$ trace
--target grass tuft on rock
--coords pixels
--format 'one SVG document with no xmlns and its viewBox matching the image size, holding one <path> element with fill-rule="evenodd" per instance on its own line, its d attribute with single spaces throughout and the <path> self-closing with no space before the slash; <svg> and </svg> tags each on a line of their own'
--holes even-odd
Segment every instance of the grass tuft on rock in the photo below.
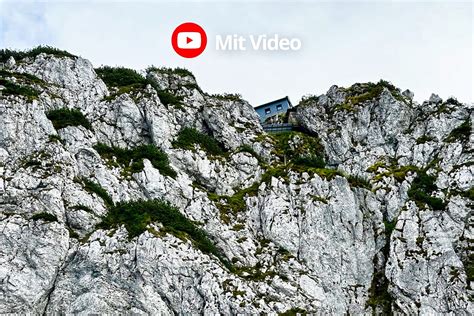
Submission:
<svg viewBox="0 0 474 316">
<path fill-rule="evenodd" d="M 414 179 L 408 192 L 408 196 L 418 204 L 426 204 L 430 206 L 435 210 L 441 210 L 445 209 L 445 204 L 442 199 L 431 196 L 431 193 L 437 189 L 435 182 L 436 178 L 429 175 L 424 171 L 419 170 L 417 175 L 415 179 Z"/>
<path fill-rule="evenodd" d="M 6 79 L 0 78 L 0 85 L 4 87 L 2 91 L 2 95 L 13 95 L 24 96 L 30 101 L 37 99 L 39 95 L 39 91 L 34 88 L 16 83 L 12 81 Z"/>
<path fill-rule="evenodd" d="M 67 57 L 76 58 L 76 56 L 66 51 L 62 50 L 49 46 L 41 46 L 41 45 L 32 49 L 23 51 L 16 50 L 4 49 L 0 50 L 0 62 L 6 62 L 11 56 L 17 61 L 18 61 L 27 57 L 35 57 L 41 53 L 45 53 L 49 55 L 53 55 L 59 57 Z"/>
<path fill-rule="evenodd" d="M 452 130 L 448 137 L 445 140 L 446 142 L 451 143 L 456 141 L 467 142 L 469 139 L 471 132 L 471 122 L 469 118 L 468 117 L 461 125 L 456 128 Z"/>
<path fill-rule="evenodd" d="M 193 128 L 188 127 L 181 130 L 178 135 L 177 139 L 173 143 L 174 148 L 180 148 L 184 149 L 193 150 L 195 145 L 197 144 L 205 151 L 209 154 L 215 156 L 224 155 L 225 151 L 222 145 L 216 140 L 212 137 Z"/>
<path fill-rule="evenodd" d="M 56 222 L 58 221 L 56 216 L 52 214 L 44 212 L 39 213 L 35 214 L 30 218 L 35 221 L 40 220 L 42 220 L 46 222 Z"/>
<path fill-rule="evenodd" d="M 94 182 L 88 179 L 84 178 L 80 179 L 76 177 L 75 181 L 83 185 L 84 189 L 90 193 L 94 193 L 102 199 L 107 207 L 113 206 L 114 204 L 113 200 L 112 199 L 105 189 L 100 186 L 100 184 Z"/>
<path fill-rule="evenodd" d="M 200 250 L 205 253 L 215 255 L 228 269 L 231 265 L 211 241 L 206 233 L 183 215 L 177 208 L 172 206 L 168 203 L 156 199 L 154 200 L 141 200 L 129 202 L 122 202 L 112 207 L 99 225 L 99 228 L 108 229 L 122 225 L 124 225 L 128 232 L 130 238 L 136 237 L 145 231 L 150 223 L 157 222 L 162 223 L 164 232 L 168 232 L 182 239 L 189 239 Z"/>
<path fill-rule="evenodd" d="M 399 89 L 389 82 L 384 80 L 380 80 L 379 82 L 375 83 L 370 82 L 366 83 L 357 83 L 346 89 L 348 95 L 346 99 L 346 104 L 355 105 L 378 98 L 384 89 L 384 88 L 388 89 L 394 98 L 402 102 L 406 102 L 405 98 L 401 94 Z"/>
<path fill-rule="evenodd" d="M 300 171 L 310 168 L 324 168 L 326 165 L 324 158 L 324 148 L 319 138 L 315 136 L 306 134 L 301 132 L 284 132 L 282 133 L 272 134 L 269 136 L 273 139 L 274 147 L 274 153 L 284 162 L 293 165 L 295 170 Z"/>
<path fill-rule="evenodd" d="M 157 92 L 159 98 L 163 105 L 167 106 L 172 105 L 176 107 L 182 107 L 182 104 L 183 98 L 172 93 L 167 90 L 161 90 L 154 88 Z"/>
<path fill-rule="evenodd" d="M 102 158 L 106 160 L 113 166 L 122 167 L 125 174 L 130 174 L 140 172 L 144 169 L 143 159 L 148 159 L 154 167 L 159 170 L 161 174 L 175 178 L 177 175 L 176 171 L 171 168 L 167 154 L 155 146 L 150 144 L 148 145 L 141 145 L 131 149 L 126 149 L 107 145 L 102 143 L 98 143 L 93 148 L 100 154 Z"/>
<path fill-rule="evenodd" d="M 155 72 L 162 73 L 170 75 L 177 75 L 183 77 L 190 77 L 195 78 L 194 74 L 190 71 L 188 69 L 177 67 L 178 68 L 160 67 L 156 67 L 152 65 L 153 66 L 148 67 L 146 70 L 147 73 L 151 72 Z"/>
<path fill-rule="evenodd" d="M 145 86 L 147 84 L 147 80 L 140 74 L 135 70 L 123 67 L 116 67 L 105 66 L 94 69 L 97 74 L 104 82 L 108 87 L 113 87 L 118 88 L 133 85 Z"/>
<path fill-rule="evenodd" d="M 62 109 L 52 110 L 47 112 L 46 115 L 48 119 L 52 121 L 53 125 L 56 130 L 69 126 L 82 126 L 90 130 L 92 127 L 90 123 L 80 110 L 75 109 L 61 108 Z"/>
</svg>

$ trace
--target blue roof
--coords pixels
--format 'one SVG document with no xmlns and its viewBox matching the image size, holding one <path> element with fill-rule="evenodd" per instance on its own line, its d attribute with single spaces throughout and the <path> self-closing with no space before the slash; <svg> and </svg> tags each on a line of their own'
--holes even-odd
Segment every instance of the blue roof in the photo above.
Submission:
<svg viewBox="0 0 474 316">
<path fill-rule="evenodd" d="M 289 107 L 292 107 L 292 104 L 287 95 L 286 97 L 275 100 L 258 106 L 254 108 L 255 110 L 263 107 L 268 106 L 273 104 L 282 102 L 283 101 L 287 101 L 289 105 Z"/>
</svg>

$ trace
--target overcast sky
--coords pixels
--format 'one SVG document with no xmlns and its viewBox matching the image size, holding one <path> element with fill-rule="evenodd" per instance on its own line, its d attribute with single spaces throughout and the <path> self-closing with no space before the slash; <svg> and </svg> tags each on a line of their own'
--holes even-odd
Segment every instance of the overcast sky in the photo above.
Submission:
<svg viewBox="0 0 474 316">
<path fill-rule="evenodd" d="M 202 89 L 211 93 L 241 93 L 253 106 L 288 95 L 295 104 L 303 95 L 325 93 L 331 85 L 348 86 L 356 82 L 388 80 L 403 90 L 408 88 L 414 92 L 416 101 L 426 100 L 433 91 L 444 98 L 455 96 L 463 102 L 474 102 L 473 79 L 474 8 L 471 1 L 461 2 L 446 1 L 422 2 L 406 1 L 400 2 L 378 1 L 313 2 L 259 1 L 212 2 L 116 1 L 52 1 L 46 2 L 0 0 L 0 47 L 23 49 L 42 44 L 52 45 L 91 60 L 94 65 L 118 65 L 144 70 L 148 65 L 188 68 L 195 74 Z M 257 35 L 264 34 L 299 38 L 303 44 L 301 50 L 286 52 L 253 51 L 237 52 L 216 51 L 215 36 L 227 34 Z M 177 25 L 189 21 L 196 22 L 204 28 L 209 40 L 207 48 L 201 56 L 193 59 L 185 59 L 175 54 L 170 43 L 171 33 Z"/>
</svg>

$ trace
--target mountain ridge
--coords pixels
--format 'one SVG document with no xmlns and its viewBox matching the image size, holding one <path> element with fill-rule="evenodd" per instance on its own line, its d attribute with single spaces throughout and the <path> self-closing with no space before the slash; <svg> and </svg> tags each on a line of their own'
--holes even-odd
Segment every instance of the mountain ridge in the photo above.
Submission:
<svg viewBox="0 0 474 316">
<path fill-rule="evenodd" d="M 332 86 L 326 94 L 304 99 L 297 108 L 297 119 L 306 132 L 266 135 L 252 106 L 237 95 L 209 95 L 201 91 L 193 75 L 185 70 L 149 67 L 144 76 L 125 68 L 94 68 L 86 59 L 50 51 L 5 58 L 2 80 L 7 83 L 0 104 L 2 127 L 0 134 L 1 250 L 2 313 L 146 313 L 150 314 L 321 313 L 468 313 L 472 310 L 473 178 L 472 104 L 461 104 L 453 98 L 444 101 L 435 95 L 420 105 L 409 91 L 402 92 L 388 82 L 356 84 L 348 88 Z M 159 202 L 143 208 L 144 200 Z"/>
</svg>

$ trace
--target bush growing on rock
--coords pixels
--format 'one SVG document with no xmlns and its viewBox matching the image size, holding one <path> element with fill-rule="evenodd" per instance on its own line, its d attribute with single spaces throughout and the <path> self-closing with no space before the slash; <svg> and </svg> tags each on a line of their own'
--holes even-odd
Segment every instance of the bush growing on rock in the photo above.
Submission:
<svg viewBox="0 0 474 316">
<path fill-rule="evenodd" d="M 288 163 L 291 163 L 297 167 L 297 169 L 312 168 L 324 168 L 326 164 L 324 160 L 324 148 L 321 143 L 319 138 L 317 137 L 300 132 L 283 132 L 285 133 L 272 134 L 271 137 L 273 138 L 275 147 L 274 153 L 279 156 L 283 160 L 287 160 Z"/>
<path fill-rule="evenodd" d="M 155 89 L 161 102 L 166 106 L 171 105 L 178 106 L 182 106 L 182 102 L 183 98 L 175 95 L 172 93 L 166 90 L 160 90 L 155 87 Z"/>
<path fill-rule="evenodd" d="M 40 220 L 42 220 L 46 222 L 55 222 L 57 221 L 57 217 L 54 215 L 49 213 L 43 212 L 35 214 L 30 218 L 35 221 Z"/>
<path fill-rule="evenodd" d="M 201 148 L 209 154 L 215 156 L 219 155 L 223 155 L 225 152 L 223 148 L 214 138 L 195 129 L 187 127 L 181 130 L 178 135 L 177 139 L 173 142 L 173 146 L 177 148 L 192 150 L 194 149 L 196 144 L 200 145 Z"/>
<path fill-rule="evenodd" d="M 164 227 L 159 231 L 170 233 L 182 239 L 189 239 L 202 252 L 215 255 L 221 262 L 229 268 L 230 265 L 226 258 L 222 255 L 211 241 L 206 233 L 183 215 L 178 209 L 163 201 L 154 199 L 155 200 L 141 200 L 129 202 L 123 202 L 119 203 L 110 209 L 107 215 L 99 225 L 100 228 L 107 229 L 121 225 L 124 225 L 128 232 L 130 238 L 136 237 L 145 231 L 150 223 L 157 222 L 161 223 Z"/>
<path fill-rule="evenodd" d="M 16 61 L 23 59 L 27 57 L 35 57 L 40 54 L 43 53 L 60 57 L 69 57 L 73 58 L 78 57 L 66 51 L 62 50 L 49 46 L 42 46 L 40 45 L 30 50 L 20 51 L 15 50 L 5 49 L 0 50 L 0 62 L 5 62 L 12 56 Z"/>
<path fill-rule="evenodd" d="M 406 102 L 404 98 L 401 94 L 399 88 L 397 88 L 389 82 L 381 79 L 378 83 L 374 83 L 370 82 L 366 83 L 357 83 L 346 89 L 348 95 L 345 102 L 354 105 L 359 104 L 368 101 L 372 100 L 378 97 L 382 92 L 384 88 L 387 88 L 394 97 L 399 101 Z"/>
<path fill-rule="evenodd" d="M 123 67 L 116 67 L 105 66 L 95 69 L 98 76 L 103 80 L 106 85 L 110 87 L 114 87 L 118 88 L 133 85 L 144 86 L 147 84 L 147 80 L 140 74 L 135 70 Z"/>
<path fill-rule="evenodd" d="M 108 161 L 111 165 L 124 168 L 124 172 L 127 174 L 136 173 L 142 171 L 144 167 L 143 159 L 148 159 L 154 167 L 160 171 L 164 176 L 176 177 L 177 173 L 171 168 L 167 154 L 159 149 L 155 146 L 150 144 L 148 145 L 141 145 L 132 149 L 126 149 L 113 146 L 108 146 L 102 143 L 98 143 L 93 147 L 101 156 L 103 158 Z"/>
<path fill-rule="evenodd" d="M 465 142 L 469 140 L 470 135 L 471 131 L 471 122 L 469 118 L 468 119 L 464 121 L 461 125 L 456 128 L 452 130 L 448 137 L 446 138 L 446 142 L 450 142 L 451 143 L 457 141 Z"/>
<path fill-rule="evenodd" d="M 47 118 L 52 121 L 53 125 L 55 129 L 60 129 L 69 126 L 82 126 L 90 130 L 92 128 L 90 123 L 87 119 L 82 113 L 82 112 L 76 109 L 72 109 L 62 108 L 63 109 L 52 110 L 46 113 Z"/>
<path fill-rule="evenodd" d="M 430 206 L 436 210 L 441 210 L 445 208 L 445 204 L 440 198 L 432 197 L 431 193 L 438 188 L 435 183 L 436 177 L 428 175 L 423 171 L 419 171 L 417 177 L 413 181 L 411 187 L 408 191 L 408 196 L 413 200 L 418 203 L 422 203 L 426 204 Z"/>
<path fill-rule="evenodd" d="M 27 86 L 20 85 L 11 81 L 6 79 L 0 78 L 0 85 L 4 86 L 4 90 L 2 90 L 2 94 L 5 95 L 15 95 L 24 96 L 29 100 L 27 101 L 31 101 L 38 98 L 39 94 L 39 92 L 35 89 L 31 87 Z"/>
<path fill-rule="evenodd" d="M 114 205 L 114 203 L 112 199 L 105 189 L 104 189 L 98 184 L 92 181 L 85 178 L 81 178 L 83 179 L 75 179 L 75 181 L 83 185 L 84 189 L 90 193 L 94 193 L 98 196 L 104 201 L 105 205 L 109 207 Z"/>
<path fill-rule="evenodd" d="M 148 67 L 146 70 L 147 73 L 151 72 L 155 72 L 162 73 L 170 75 L 177 75 L 183 77 L 187 77 L 187 76 L 191 77 L 195 79 L 195 77 L 193 73 L 187 69 L 178 67 L 174 68 L 164 67 L 156 67 L 152 65 L 153 66 Z"/>
</svg>

